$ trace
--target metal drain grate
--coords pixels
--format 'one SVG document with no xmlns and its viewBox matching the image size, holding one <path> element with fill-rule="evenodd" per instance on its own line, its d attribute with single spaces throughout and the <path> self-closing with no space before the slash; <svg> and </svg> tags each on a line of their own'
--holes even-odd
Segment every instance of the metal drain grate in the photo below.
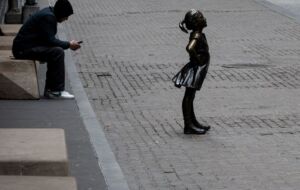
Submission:
<svg viewBox="0 0 300 190">
<path fill-rule="evenodd" d="M 96 72 L 95 75 L 96 73 L 97 77 L 108 77 L 112 76 L 111 73 L 107 72 Z"/>
<path fill-rule="evenodd" d="M 245 69 L 252 68 L 266 68 L 270 67 L 270 65 L 262 64 L 245 63 L 244 63 L 239 63 L 235 64 L 232 64 L 222 65 L 222 67 L 227 68 Z"/>
</svg>

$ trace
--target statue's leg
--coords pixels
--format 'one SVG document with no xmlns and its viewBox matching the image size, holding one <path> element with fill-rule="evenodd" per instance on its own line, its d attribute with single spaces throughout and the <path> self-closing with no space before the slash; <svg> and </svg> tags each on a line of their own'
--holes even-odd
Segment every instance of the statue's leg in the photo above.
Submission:
<svg viewBox="0 0 300 190">
<path fill-rule="evenodd" d="M 184 122 L 184 134 L 205 134 L 206 132 L 207 131 L 194 125 L 192 121 L 193 115 L 193 103 L 195 96 L 196 90 L 191 88 L 186 88 L 185 94 L 182 103 L 182 107 Z"/>
</svg>

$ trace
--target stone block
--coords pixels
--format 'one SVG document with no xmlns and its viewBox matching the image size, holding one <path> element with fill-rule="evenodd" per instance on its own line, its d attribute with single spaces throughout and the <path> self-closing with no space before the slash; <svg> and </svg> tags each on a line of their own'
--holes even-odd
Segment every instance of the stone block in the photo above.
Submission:
<svg viewBox="0 0 300 190">
<path fill-rule="evenodd" d="M 22 14 L 21 10 L 17 9 L 13 9 L 9 11 L 8 11 L 5 16 L 5 23 L 12 24 L 21 24 L 22 22 Z"/>
<path fill-rule="evenodd" d="M 1 190 L 77 190 L 76 180 L 72 177 L 64 177 L 42 176 L 0 176 L 0 178 Z"/>
<path fill-rule="evenodd" d="M 1 41 L 0 46 L 0 50 L 11 50 L 12 48 L 12 47 L 14 36 L 0 36 L 0 43 Z"/>
<path fill-rule="evenodd" d="M 50 129 L 30 129 L 12 128 L 13 129 L 5 128 L 0 129 L 0 175 L 15 175 L 38 176 L 68 176 L 68 162 L 67 153 L 64 130 L 52 128 Z"/>
<path fill-rule="evenodd" d="M 30 60 L 17 60 L 10 57 L 11 53 L 10 51 L 0 51 L 3 54 L 9 54 L 6 56 L 1 56 L 0 52 L 0 99 L 24 99 L 22 100 L 31 99 L 39 99 L 40 97 L 38 84 L 37 73 L 37 67 L 38 63 L 34 61 Z"/>
<path fill-rule="evenodd" d="M 0 57 L 8 57 L 12 59 L 15 59 L 13 55 L 11 50 L 0 50 Z M 39 60 L 34 60 L 34 61 L 36 65 L 38 71 L 39 64 L 44 64 L 47 62 L 37 61 Z"/>
<path fill-rule="evenodd" d="M 8 57 L 13 59 L 14 57 L 11 50 L 0 50 L 0 57 Z"/>
<path fill-rule="evenodd" d="M 0 29 L 2 33 L 2 35 L 7 36 L 15 36 L 18 32 L 20 29 L 22 25 L 20 24 L 0 24 Z"/>
<path fill-rule="evenodd" d="M 29 18 L 34 14 L 40 10 L 39 6 L 37 4 L 33 5 L 26 5 L 26 3 L 23 7 L 23 18 L 22 23 L 25 23 L 28 19 Z"/>
</svg>

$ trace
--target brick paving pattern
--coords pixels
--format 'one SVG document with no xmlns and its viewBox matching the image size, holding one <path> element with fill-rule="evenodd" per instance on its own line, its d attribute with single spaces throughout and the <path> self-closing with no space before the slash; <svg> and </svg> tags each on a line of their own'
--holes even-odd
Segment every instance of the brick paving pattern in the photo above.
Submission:
<svg viewBox="0 0 300 190">
<path fill-rule="evenodd" d="M 131 189 L 135 190 L 172 189 L 176 190 L 187 189 L 215 190 L 219 189 L 234 190 L 280 190 L 299 190 L 300 182 L 300 112 L 299 108 L 300 96 L 300 65 L 300 24 L 294 20 L 272 11 L 253 0 L 229 0 L 222 2 L 215 0 L 169 0 L 92 0 L 86 1 L 72 0 L 76 14 L 68 21 L 66 29 L 69 37 L 84 41 L 82 50 L 73 54 L 82 82 L 99 120 L 103 123 L 106 135 Z M 184 89 L 175 88 L 171 81 L 172 76 L 188 61 L 188 55 L 184 50 L 189 36 L 179 30 L 178 24 L 190 7 L 202 9 L 208 21 L 208 28 L 205 29 L 212 57 L 208 75 L 202 90 L 196 94 L 195 110 L 199 120 L 212 126 L 212 130 L 205 136 L 183 135 L 183 120 L 181 110 L 181 101 L 183 97 Z"/>
</svg>

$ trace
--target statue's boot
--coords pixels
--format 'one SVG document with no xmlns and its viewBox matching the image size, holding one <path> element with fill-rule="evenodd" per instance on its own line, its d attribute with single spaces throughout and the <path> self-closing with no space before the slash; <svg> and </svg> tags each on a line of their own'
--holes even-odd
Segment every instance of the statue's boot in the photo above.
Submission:
<svg viewBox="0 0 300 190">
<path fill-rule="evenodd" d="M 189 100 L 190 99 L 186 99 L 187 101 L 183 101 L 182 108 L 184 120 L 184 134 L 196 134 L 201 135 L 206 133 L 206 130 L 202 128 L 197 127 L 192 121 L 192 102 L 187 100 Z"/>
<path fill-rule="evenodd" d="M 202 128 L 200 128 L 194 125 L 191 119 L 191 117 L 185 117 L 184 120 L 184 134 L 196 134 L 201 135 L 206 133 L 206 130 Z"/>
<path fill-rule="evenodd" d="M 193 125 L 194 125 L 198 128 L 203 129 L 206 131 L 210 130 L 211 127 L 208 125 L 204 125 L 199 123 L 197 120 L 195 115 L 193 105 L 192 107 L 192 118 L 191 118 Z"/>
</svg>

